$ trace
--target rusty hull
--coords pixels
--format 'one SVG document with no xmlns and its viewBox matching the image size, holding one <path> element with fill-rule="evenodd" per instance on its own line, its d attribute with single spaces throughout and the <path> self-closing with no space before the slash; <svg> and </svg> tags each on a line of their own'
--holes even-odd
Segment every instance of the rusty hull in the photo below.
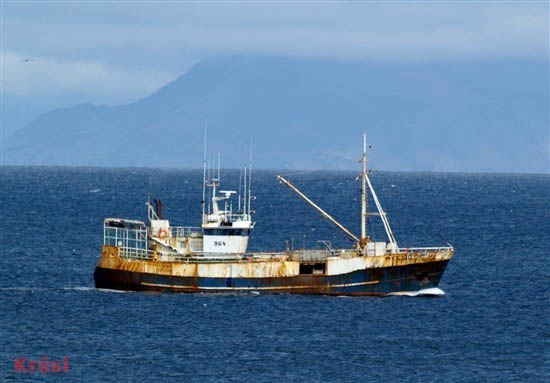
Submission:
<svg viewBox="0 0 550 383">
<path fill-rule="evenodd" d="M 109 289 L 166 291 L 190 293 L 202 292 L 229 293 L 248 292 L 252 291 L 276 293 L 318 294 L 341 295 L 385 295 L 392 292 L 413 291 L 437 286 L 449 261 L 452 257 L 453 250 L 435 251 L 419 254 L 406 252 L 381 256 L 360 256 L 352 251 L 345 253 L 338 257 L 328 257 L 324 263 L 316 263 L 323 268 L 311 273 L 305 273 L 300 261 L 294 260 L 282 252 L 280 259 L 263 259 L 211 262 L 168 262 L 156 260 L 139 260 L 122 258 L 116 247 L 104 246 L 102 255 L 94 273 L 95 287 Z"/>
</svg>

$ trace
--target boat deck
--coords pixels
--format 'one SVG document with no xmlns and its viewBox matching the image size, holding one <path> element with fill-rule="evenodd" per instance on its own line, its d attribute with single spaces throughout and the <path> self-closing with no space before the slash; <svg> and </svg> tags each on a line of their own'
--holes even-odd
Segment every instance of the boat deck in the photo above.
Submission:
<svg viewBox="0 0 550 383">
<path fill-rule="evenodd" d="M 242 254 L 217 254 L 205 253 L 181 254 L 174 252 L 158 254 L 155 251 L 135 248 L 134 249 L 122 248 L 114 246 L 104 246 L 104 256 L 121 258 L 131 260 L 140 260 L 164 262 L 189 263 L 224 263 L 247 262 L 286 261 L 296 261 L 302 263 L 322 263 L 326 262 L 327 258 L 337 257 L 342 258 L 351 258 L 360 256 L 361 254 L 357 249 L 341 249 L 329 251 L 328 249 L 308 249 L 285 252 L 254 252 Z M 395 256 L 402 256 L 419 258 L 431 256 L 435 253 L 440 252 L 453 251 L 453 247 L 426 247 L 424 248 L 401 248 L 394 254 L 386 253 L 382 255 Z M 366 252 L 365 255 L 370 256 L 375 256 L 375 254 Z"/>
</svg>

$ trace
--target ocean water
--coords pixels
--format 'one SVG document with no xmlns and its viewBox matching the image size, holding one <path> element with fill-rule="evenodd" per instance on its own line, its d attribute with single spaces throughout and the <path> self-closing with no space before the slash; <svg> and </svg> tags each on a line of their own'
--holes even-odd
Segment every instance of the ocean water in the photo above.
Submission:
<svg viewBox="0 0 550 383">
<path fill-rule="evenodd" d="M 164 201 L 166 217 L 176 225 L 197 225 L 200 219 L 201 171 L 191 170 L 5 167 L 1 169 L 1 255 L 0 259 L 1 351 L 0 382 L 71 382 L 361 382 L 386 381 L 437 382 L 550 382 L 549 282 L 550 272 L 550 175 L 489 174 L 403 173 L 381 172 L 371 176 L 400 246 L 454 245 L 456 251 L 437 291 L 380 298 L 362 298 L 258 294 L 238 295 L 195 295 L 119 292 L 94 289 L 92 276 L 102 242 L 102 220 L 106 217 L 146 219 L 145 201 L 150 193 Z M 317 240 L 330 240 L 333 247 L 350 246 L 346 237 L 285 187 L 277 183 L 274 170 L 253 173 L 254 208 L 257 224 L 250 241 L 250 250 L 317 247 Z M 296 185 L 354 232 L 359 232 L 359 187 L 353 172 L 307 172 L 289 175 Z M 15 372 L 15 360 L 30 360 L 67 361 L 67 371 L 52 372 Z M 222 189 L 238 188 L 239 171 L 222 171 Z M 381 241 L 384 237 L 379 222 L 369 221 L 370 235 Z"/>
</svg>

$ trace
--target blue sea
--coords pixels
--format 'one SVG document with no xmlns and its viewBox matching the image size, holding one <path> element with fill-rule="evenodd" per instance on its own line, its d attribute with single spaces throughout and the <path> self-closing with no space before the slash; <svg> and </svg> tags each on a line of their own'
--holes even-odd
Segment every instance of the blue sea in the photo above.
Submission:
<svg viewBox="0 0 550 383">
<path fill-rule="evenodd" d="M 102 245 L 102 220 L 108 216 L 146 220 L 146 201 L 151 195 L 164 201 L 164 215 L 175 225 L 197 226 L 201 220 L 202 170 L 114 169 L 58 167 L 1 167 L 1 266 L 0 270 L 1 330 L 1 382 L 381 382 L 550 382 L 550 175 L 377 172 L 371 177 L 400 246 L 435 246 L 453 244 L 456 252 L 443 277 L 437 294 L 367 298 L 256 294 L 238 295 L 192 295 L 104 291 L 95 289 L 92 276 Z M 275 171 L 256 171 L 252 180 L 256 226 L 250 241 L 250 251 L 321 246 L 317 240 L 330 240 L 333 248 L 351 246 L 347 238 L 286 187 L 278 184 Z M 355 181 L 356 173 L 318 171 L 289 174 L 287 178 L 352 231 L 359 233 L 360 182 Z M 239 171 L 222 169 L 222 189 L 238 189 Z M 370 235 L 377 240 L 385 239 L 380 223 L 374 218 L 368 224 Z M 30 372 L 30 360 L 37 361 L 35 372 Z M 16 362 L 25 364 L 25 373 Z"/>
</svg>

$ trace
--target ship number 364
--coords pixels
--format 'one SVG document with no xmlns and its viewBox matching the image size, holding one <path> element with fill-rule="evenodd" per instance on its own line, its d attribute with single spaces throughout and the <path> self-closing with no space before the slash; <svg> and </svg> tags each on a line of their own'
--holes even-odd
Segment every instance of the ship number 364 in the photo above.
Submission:
<svg viewBox="0 0 550 383">
<path fill-rule="evenodd" d="M 223 241 L 214 241 L 214 246 L 224 246 L 227 244 Z"/>
</svg>

